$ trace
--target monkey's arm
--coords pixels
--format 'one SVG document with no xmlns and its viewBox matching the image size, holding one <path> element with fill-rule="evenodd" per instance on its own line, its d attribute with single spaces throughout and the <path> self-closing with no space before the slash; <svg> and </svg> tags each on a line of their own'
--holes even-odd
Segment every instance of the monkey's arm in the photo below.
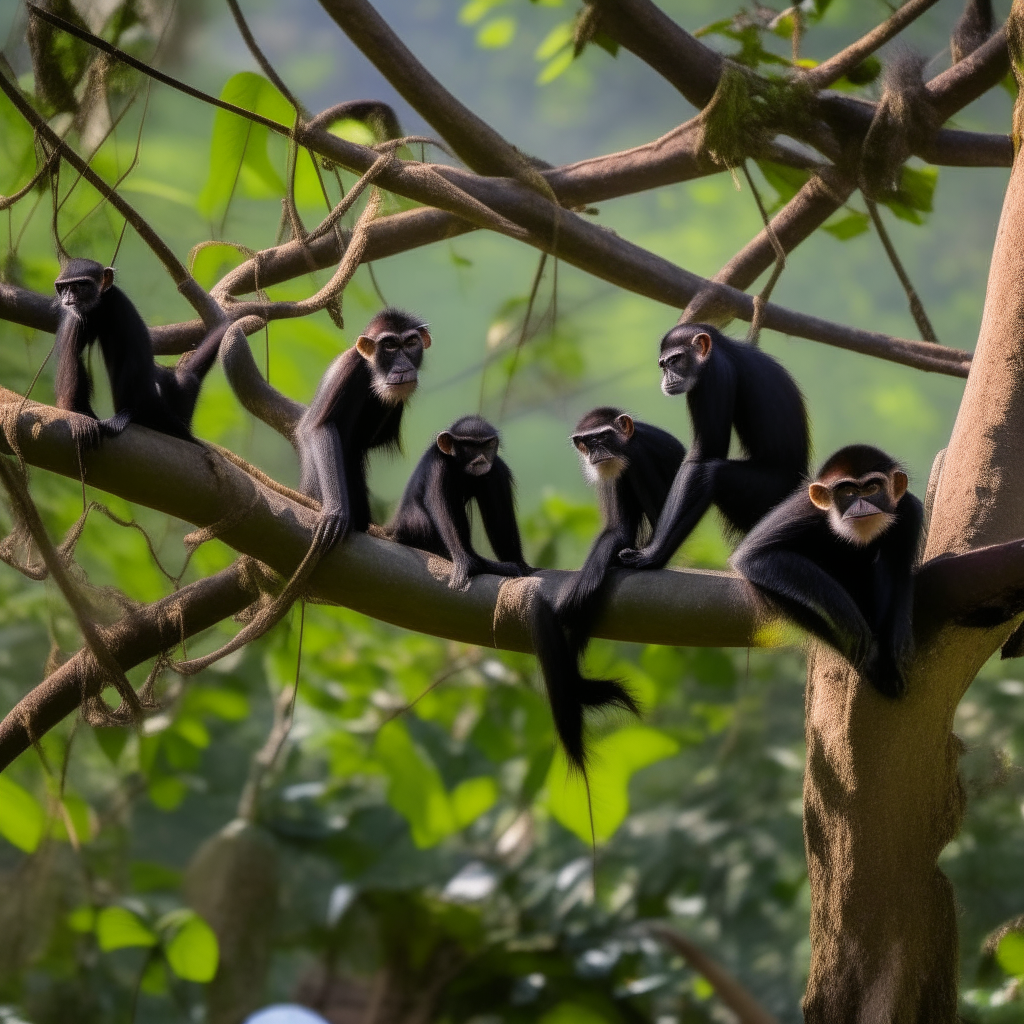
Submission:
<svg viewBox="0 0 1024 1024">
<path fill-rule="evenodd" d="M 351 527 L 351 507 L 342 445 L 337 426 L 331 421 L 317 426 L 300 426 L 296 433 L 296 440 L 301 452 L 304 465 L 304 484 L 321 502 L 321 513 L 312 544 L 325 552 L 345 539 Z"/>
<path fill-rule="evenodd" d="M 849 594 L 835 579 L 807 557 L 780 547 L 748 547 L 744 543 L 730 559 L 733 567 L 772 601 L 795 623 L 836 649 L 860 672 L 870 670 L 877 654 L 877 646 L 870 626 Z"/>
<path fill-rule="evenodd" d="M 720 461 L 693 461 L 688 457 L 680 466 L 659 517 L 650 541 L 643 549 L 625 548 L 617 554 L 621 565 L 635 569 L 662 568 L 698 523 L 712 503 L 714 496 L 714 473 Z"/>
<path fill-rule="evenodd" d="M 478 491 L 477 502 L 486 534 L 499 563 L 491 564 L 505 564 L 501 575 L 518 575 L 532 571 L 524 561 L 520 536 L 515 511 L 515 502 L 511 474 L 503 461 L 498 458 Z"/>
<path fill-rule="evenodd" d="M 455 568 L 448 583 L 451 589 L 462 589 L 471 577 L 485 571 L 486 562 L 472 548 L 470 526 L 462 495 L 454 492 L 447 479 L 446 467 L 440 459 L 435 459 L 430 469 L 424 502 L 427 513 L 442 541 Z"/>
<path fill-rule="evenodd" d="M 69 421 L 72 436 L 78 444 L 90 449 L 99 445 L 102 436 L 98 418 L 91 405 L 92 382 L 81 355 L 61 352 L 55 382 L 55 400 L 58 408 L 78 414 Z"/>
</svg>

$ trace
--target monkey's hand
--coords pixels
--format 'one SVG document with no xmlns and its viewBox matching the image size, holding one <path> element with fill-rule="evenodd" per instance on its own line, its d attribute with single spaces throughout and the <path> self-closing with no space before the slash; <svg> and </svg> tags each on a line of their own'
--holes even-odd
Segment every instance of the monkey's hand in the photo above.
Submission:
<svg viewBox="0 0 1024 1024">
<path fill-rule="evenodd" d="M 72 438 L 80 449 L 88 451 L 98 448 L 102 439 L 102 434 L 100 422 L 89 416 L 83 414 L 71 413 L 68 420 Z"/>
<path fill-rule="evenodd" d="M 125 430 L 131 421 L 131 414 L 130 410 L 121 410 L 113 416 L 99 422 L 99 426 L 106 435 L 113 436 L 117 436 Z"/>
<path fill-rule="evenodd" d="M 650 546 L 640 550 L 629 548 L 622 549 L 618 553 L 618 561 L 624 567 L 632 569 L 662 568 L 665 561 L 659 557 Z"/>
<path fill-rule="evenodd" d="M 327 553 L 336 545 L 346 538 L 350 530 L 350 520 L 346 511 L 336 507 L 326 506 L 321 509 L 320 518 L 315 529 L 312 544 L 320 549 L 322 555 Z"/>
</svg>

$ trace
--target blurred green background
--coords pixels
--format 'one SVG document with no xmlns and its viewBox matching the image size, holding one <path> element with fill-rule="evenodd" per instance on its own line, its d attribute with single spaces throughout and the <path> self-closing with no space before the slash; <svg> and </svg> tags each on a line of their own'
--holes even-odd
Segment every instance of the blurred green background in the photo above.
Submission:
<svg viewBox="0 0 1024 1024">
<path fill-rule="evenodd" d="M 676 650 L 594 643 L 590 665 L 626 676 L 649 709 L 643 724 L 612 717 L 598 724 L 593 796 L 599 847 L 596 900 L 591 894 L 588 828 L 581 791 L 564 777 L 532 659 L 461 647 L 390 628 L 341 609 L 307 608 L 297 717 L 288 748 L 262 792 L 256 826 L 228 833 L 251 757 L 267 736 L 275 695 L 294 680 L 300 610 L 263 643 L 187 684 L 164 679 L 165 709 L 136 732 L 65 723 L 0 779 L 0 1021 L 233 1020 L 245 1008 L 294 995 L 338 1021 L 698 1022 L 727 1019 L 707 985 L 636 923 L 666 918 L 720 959 L 783 1021 L 796 1021 L 806 968 L 808 896 L 800 825 L 804 663 L 799 651 Z M 501 428 L 505 456 L 515 473 L 529 557 L 544 565 L 578 566 L 598 521 L 567 436 L 580 413 L 607 403 L 687 437 L 686 405 L 659 393 L 655 346 L 679 313 L 561 266 L 548 262 L 528 343 L 512 356 L 539 254 L 481 231 L 382 262 L 359 271 L 345 295 L 345 332 L 323 315 L 269 327 L 270 381 L 289 395 L 307 401 L 325 367 L 386 299 L 424 314 L 435 338 L 405 428 L 405 455 L 373 463 L 371 483 L 381 513 L 396 500 L 413 464 L 438 430 L 478 407 Z M 519 148 L 557 164 L 648 142 L 694 114 L 677 93 L 631 55 L 591 47 L 569 64 L 556 46 L 574 7 L 558 0 L 382 0 L 376 6 L 424 64 Z M 983 937 L 1024 908 L 1023 686 L 1016 663 L 990 664 L 958 711 L 971 801 L 964 832 L 942 855 L 961 902 L 966 1019 L 1024 1020 L 1014 987 L 1024 962 L 981 954 Z M 212 109 L 158 86 L 145 90 L 93 162 L 110 181 L 130 166 L 145 104 L 138 163 L 120 189 L 181 256 L 206 238 L 266 248 L 277 234 L 285 144 L 267 141 L 267 160 L 230 167 L 210 149 L 217 130 Z M 816 459 L 853 440 L 877 443 L 906 461 L 918 494 L 953 422 L 963 383 L 767 332 L 762 342 L 799 380 L 811 411 Z M 943 168 L 921 224 L 882 214 L 942 342 L 973 348 L 1006 171 Z M 727 173 L 601 204 L 596 222 L 696 272 L 711 275 L 760 228 L 754 198 Z M 406 132 L 432 134 L 313 2 L 252 2 L 243 9 L 272 62 L 313 111 L 347 98 L 392 101 Z M 872 231 L 844 241 L 820 230 L 791 256 L 774 301 L 841 322 L 916 338 L 905 297 Z M 77 638 L 58 592 L 1 569 L 0 704 L 5 712 Z M 256 70 L 226 8 L 209 0 L 180 0 L 162 44 L 160 66 L 217 95 L 237 73 Z M 77 550 L 90 582 L 148 602 L 171 591 L 140 535 L 93 515 Z M 288 444 L 242 412 L 217 367 L 204 388 L 194 429 L 295 485 L 298 471 Z M 56 269 L 46 194 L 35 192 L 9 214 L 4 277 L 49 292 Z M 192 315 L 151 253 L 129 230 L 117 255 L 118 280 L 153 325 Z M 114 254 L 122 222 L 80 184 L 59 215 L 69 250 L 106 261 Z M 885 3 L 834 0 L 804 42 L 802 56 L 823 58 L 887 15 Z M 0 381 L 24 392 L 49 349 L 52 338 L 0 323 Z M 0 102 L 0 193 L 14 192 L 31 174 L 32 133 Z M 183 525 L 99 494 L 90 495 L 144 525 L 171 576 L 183 565 Z M 34 473 L 31 487 L 55 536 L 81 513 L 79 484 Z M 941 70 L 958 4 L 944 0 L 915 22 L 908 39 Z M 955 119 L 959 127 L 1005 132 L 1012 98 L 998 88 Z M 729 550 L 711 516 L 681 551 L 678 562 L 720 568 Z M 24 8 L 11 2 L 0 13 L 6 56 L 29 87 Z M 728 2 L 670 0 L 662 6 L 691 31 L 736 12 Z M 205 990 L 204 927 L 182 914 L 187 899 L 221 932 L 221 975 Z M 169 7 L 158 3 L 119 42 L 149 59 Z M 195 272 L 208 285 L 242 257 L 223 247 L 201 254 Z M 213 541 L 195 553 L 185 581 L 228 564 L 230 551 Z M 300 174 L 299 204 L 308 225 L 324 213 L 318 190 Z M 324 274 L 270 290 L 274 298 L 311 295 Z M 32 396 L 50 402 L 53 380 L 44 371 Z M 788 42 L 765 34 L 764 45 L 785 56 Z M 115 79 L 121 102 L 140 82 Z M 378 987 L 391 993 L 369 1018 Z M 435 682 L 410 713 L 394 715 Z M 266 339 L 251 339 L 261 367 Z M 85 20 L 104 25 L 98 5 Z"/>
</svg>

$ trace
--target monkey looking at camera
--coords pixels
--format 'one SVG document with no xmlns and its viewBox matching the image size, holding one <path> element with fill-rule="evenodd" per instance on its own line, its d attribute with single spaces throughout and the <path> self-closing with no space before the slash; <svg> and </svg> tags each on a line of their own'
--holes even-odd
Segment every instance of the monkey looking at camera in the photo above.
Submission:
<svg viewBox="0 0 1024 1024">
<path fill-rule="evenodd" d="M 449 587 L 460 590 L 472 576 L 484 573 L 516 577 L 531 572 L 524 560 L 515 512 L 514 483 L 510 470 L 498 454 L 499 434 L 493 426 L 477 415 L 461 417 L 427 449 L 410 478 L 399 505 L 384 533 L 392 540 L 446 557 L 455 564 Z M 484 528 L 498 561 L 482 558 L 472 547 L 467 506 L 475 498 Z"/>
<path fill-rule="evenodd" d="M 616 564 L 617 552 L 627 545 L 635 544 L 659 517 L 686 452 L 682 444 L 668 432 L 635 420 L 617 408 L 601 407 L 582 416 L 571 439 L 578 452 L 584 477 L 596 487 L 604 527 L 593 543 L 582 568 L 571 576 L 552 599 L 541 592 L 535 599 L 532 617 L 532 632 L 557 731 L 571 767 L 584 772 L 586 759 L 583 731 L 583 709 L 616 706 L 637 713 L 637 704 L 618 680 L 584 678 L 578 666 L 606 597 L 609 569 Z"/>
<path fill-rule="evenodd" d="M 60 308 L 55 344 L 57 359 L 55 390 L 57 408 L 81 414 L 70 421 L 73 437 L 90 448 L 99 444 L 103 435 L 117 436 L 132 422 L 192 442 L 191 421 L 202 382 L 215 361 L 227 324 L 213 328 L 195 351 L 184 354 L 174 369 L 155 363 L 149 331 L 129 297 L 113 283 L 114 270 L 90 259 L 70 259 L 54 282 Z M 100 422 L 91 406 L 93 383 L 84 360 L 85 351 L 98 340 L 111 387 L 115 415 Z"/>
<path fill-rule="evenodd" d="M 708 324 L 677 325 L 661 339 L 659 365 L 663 373 L 662 390 L 669 396 L 685 394 L 692 424 L 693 444 L 674 481 L 650 541 L 641 549 L 627 548 L 619 552 L 620 564 L 632 568 L 662 568 L 711 506 L 716 505 L 730 529 L 743 534 L 792 491 L 807 473 L 810 446 L 807 418 L 802 396 L 792 377 L 776 360 L 756 347 L 730 339 Z M 746 456 L 737 460 L 728 458 L 733 429 Z"/>
<path fill-rule="evenodd" d="M 776 507 L 749 534 L 730 559 L 733 567 L 796 623 L 835 649 L 883 695 L 897 699 L 906 692 L 906 668 L 912 655 L 913 568 L 923 521 L 923 506 L 908 490 L 908 476 L 899 464 L 883 451 L 866 444 L 844 447 L 825 462 L 815 480 Z"/>
</svg>

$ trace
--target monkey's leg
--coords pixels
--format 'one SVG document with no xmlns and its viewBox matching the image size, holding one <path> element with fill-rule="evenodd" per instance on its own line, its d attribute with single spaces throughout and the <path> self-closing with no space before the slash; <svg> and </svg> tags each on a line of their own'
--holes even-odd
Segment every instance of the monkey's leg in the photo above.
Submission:
<svg viewBox="0 0 1024 1024">
<path fill-rule="evenodd" d="M 713 502 L 716 468 L 724 464 L 724 460 L 703 461 L 683 462 L 674 480 L 650 542 L 642 549 L 625 548 L 618 552 L 618 559 L 624 567 L 637 569 L 662 568 L 697 525 Z"/>
<path fill-rule="evenodd" d="M 779 606 L 790 619 L 837 650 L 860 672 L 870 667 L 877 657 L 877 645 L 871 628 L 856 604 L 844 588 L 811 560 L 794 552 L 773 548 L 734 556 L 733 564 L 740 573 Z"/>
<path fill-rule="evenodd" d="M 713 501 L 731 525 L 744 533 L 748 532 L 773 508 L 787 498 L 800 483 L 799 477 L 794 477 L 790 471 L 754 463 L 749 460 L 727 460 L 718 464 L 714 476 Z"/>
</svg>

